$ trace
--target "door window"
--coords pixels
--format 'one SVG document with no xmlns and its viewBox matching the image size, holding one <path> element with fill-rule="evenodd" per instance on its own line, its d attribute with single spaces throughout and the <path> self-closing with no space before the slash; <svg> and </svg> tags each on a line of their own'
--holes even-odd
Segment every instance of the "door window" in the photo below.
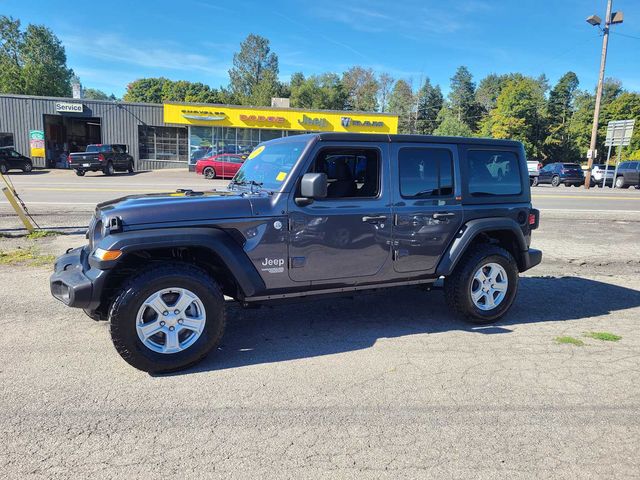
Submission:
<svg viewBox="0 0 640 480">
<path fill-rule="evenodd" d="M 310 171 L 318 173 L 326 173 L 328 181 L 327 198 L 335 199 L 344 198 L 358 198 L 377 197 L 380 190 L 380 157 L 378 149 L 360 149 L 328 148 L 322 150 L 315 159 Z"/>
<path fill-rule="evenodd" d="M 450 150 L 438 148 L 415 148 L 400 148 L 398 155 L 400 193 L 403 198 L 423 198 L 449 196 L 453 194 L 453 183 L 452 166 L 453 160 Z"/>
</svg>

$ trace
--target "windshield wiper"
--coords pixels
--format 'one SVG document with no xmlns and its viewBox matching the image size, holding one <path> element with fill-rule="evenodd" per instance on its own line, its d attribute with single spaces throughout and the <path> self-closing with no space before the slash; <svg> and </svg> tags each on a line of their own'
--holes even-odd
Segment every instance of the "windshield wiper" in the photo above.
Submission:
<svg viewBox="0 0 640 480">
<path fill-rule="evenodd" d="M 263 186 L 263 182 L 258 182 L 254 180 L 242 180 L 240 181 L 232 180 L 230 184 L 231 185 L 236 185 L 243 186 L 248 185 L 251 187 L 250 189 L 253 194 L 253 187 L 255 187 L 259 188 Z"/>
</svg>

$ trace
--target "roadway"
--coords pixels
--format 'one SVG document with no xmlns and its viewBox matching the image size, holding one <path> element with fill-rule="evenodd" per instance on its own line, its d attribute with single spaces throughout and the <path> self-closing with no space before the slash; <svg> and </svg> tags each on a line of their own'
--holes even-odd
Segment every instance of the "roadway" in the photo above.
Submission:
<svg viewBox="0 0 640 480">
<path fill-rule="evenodd" d="M 173 169 L 150 172 L 138 172 L 134 175 L 122 174 L 107 177 L 100 173 L 88 173 L 83 177 L 77 177 L 72 171 L 58 170 L 41 170 L 28 174 L 14 173 L 9 176 L 20 196 L 40 224 L 51 228 L 82 227 L 86 224 L 88 216 L 97 203 L 126 195 L 167 191 L 173 191 L 179 188 L 190 188 L 196 190 L 223 188 L 228 184 L 228 180 L 208 180 L 191 172 Z M 540 186 L 533 188 L 533 205 L 546 213 L 569 214 L 579 212 L 583 214 L 614 214 L 624 212 L 631 215 L 640 214 L 640 191 L 634 189 L 618 190 L 594 188 L 587 191 L 583 188 Z M 17 219 L 13 216 L 7 201 L 1 196 L 0 201 L 0 230 L 15 228 Z"/>
</svg>

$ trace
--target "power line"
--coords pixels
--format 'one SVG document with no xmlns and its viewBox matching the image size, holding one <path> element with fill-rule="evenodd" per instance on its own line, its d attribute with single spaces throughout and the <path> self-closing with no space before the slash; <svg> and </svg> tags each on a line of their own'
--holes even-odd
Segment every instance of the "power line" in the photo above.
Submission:
<svg viewBox="0 0 640 480">
<path fill-rule="evenodd" d="M 623 33 L 617 32 L 609 32 L 617 36 L 621 36 L 638 40 L 640 40 L 640 37 Z"/>
</svg>

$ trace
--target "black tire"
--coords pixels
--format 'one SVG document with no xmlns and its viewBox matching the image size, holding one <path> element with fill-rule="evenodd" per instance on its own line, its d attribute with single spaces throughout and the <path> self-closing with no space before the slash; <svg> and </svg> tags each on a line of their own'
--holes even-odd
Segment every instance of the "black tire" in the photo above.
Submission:
<svg viewBox="0 0 640 480">
<path fill-rule="evenodd" d="M 551 185 L 554 187 L 558 187 L 560 184 L 560 180 L 559 176 L 554 176 L 551 181 Z"/>
<path fill-rule="evenodd" d="M 170 263 L 159 266 L 151 267 L 128 280 L 112 304 L 109 312 L 110 328 L 112 341 L 117 351 L 127 363 L 140 370 L 152 373 L 164 373 L 184 369 L 200 361 L 213 349 L 218 345 L 223 334 L 226 322 L 223 293 L 217 283 L 202 269 L 185 263 Z M 185 288 L 196 294 L 203 303 L 206 316 L 204 330 L 193 344 L 180 352 L 167 354 L 155 352 L 143 344 L 136 331 L 136 316 L 143 303 L 151 294 L 166 288 Z"/>
<path fill-rule="evenodd" d="M 215 179 L 216 177 L 216 172 L 214 168 L 212 167 L 205 167 L 203 171 L 203 174 L 206 179 Z"/>
<path fill-rule="evenodd" d="M 518 286 L 518 277 L 519 271 L 515 259 L 508 251 L 498 246 L 487 244 L 482 244 L 474 247 L 465 254 L 456 267 L 451 275 L 445 278 L 444 287 L 445 298 L 448 305 L 457 315 L 470 322 L 477 324 L 491 323 L 499 319 L 506 314 L 516 297 Z M 489 263 L 496 263 L 503 267 L 508 277 L 508 285 L 506 294 L 503 300 L 493 310 L 482 310 L 475 305 L 471 297 L 471 291 L 474 274 L 484 265 Z"/>
<path fill-rule="evenodd" d="M 104 170 L 104 174 L 108 176 L 112 176 L 115 172 L 115 170 L 112 162 L 110 160 L 105 167 Z"/>
<path fill-rule="evenodd" d="M 0 163 L 0 174 L 7 174 L 8 170 L 7 165 L 4 163 Z"/>
<path fill-rule="evenodd" d="M 24 168 L 23 166 L 22 170 L 24 173 L 29 173 L 32 171 L 33 167 L 32 163 L 28 162 L 30 163 L 25 163 Z"/>
<path fill-rule="evenodd" d="M 617 176 L 615 180 L 615 188 L 628 188 L 628 185 L 625 184 L 625 181 L 623 176 Z"/>
<path fill-rule="evenodd" d="M 534 187 L 538 186 L 538 176 L 531 178 L 530 183 L 531 186 Z"/>
<path fill-rule="evenodd" d="M 77 170 L 75 171 L 76 175 L 81 177 L 85 175 L 86 172 L 81 170 Z"/>
<path fill-rule="evenodd" d="M 134 163 L 131 159 L 128 164 L 127 171 L 129 174 L 133 174 L 135 170 L 134 165 Z"/>
</svg>

